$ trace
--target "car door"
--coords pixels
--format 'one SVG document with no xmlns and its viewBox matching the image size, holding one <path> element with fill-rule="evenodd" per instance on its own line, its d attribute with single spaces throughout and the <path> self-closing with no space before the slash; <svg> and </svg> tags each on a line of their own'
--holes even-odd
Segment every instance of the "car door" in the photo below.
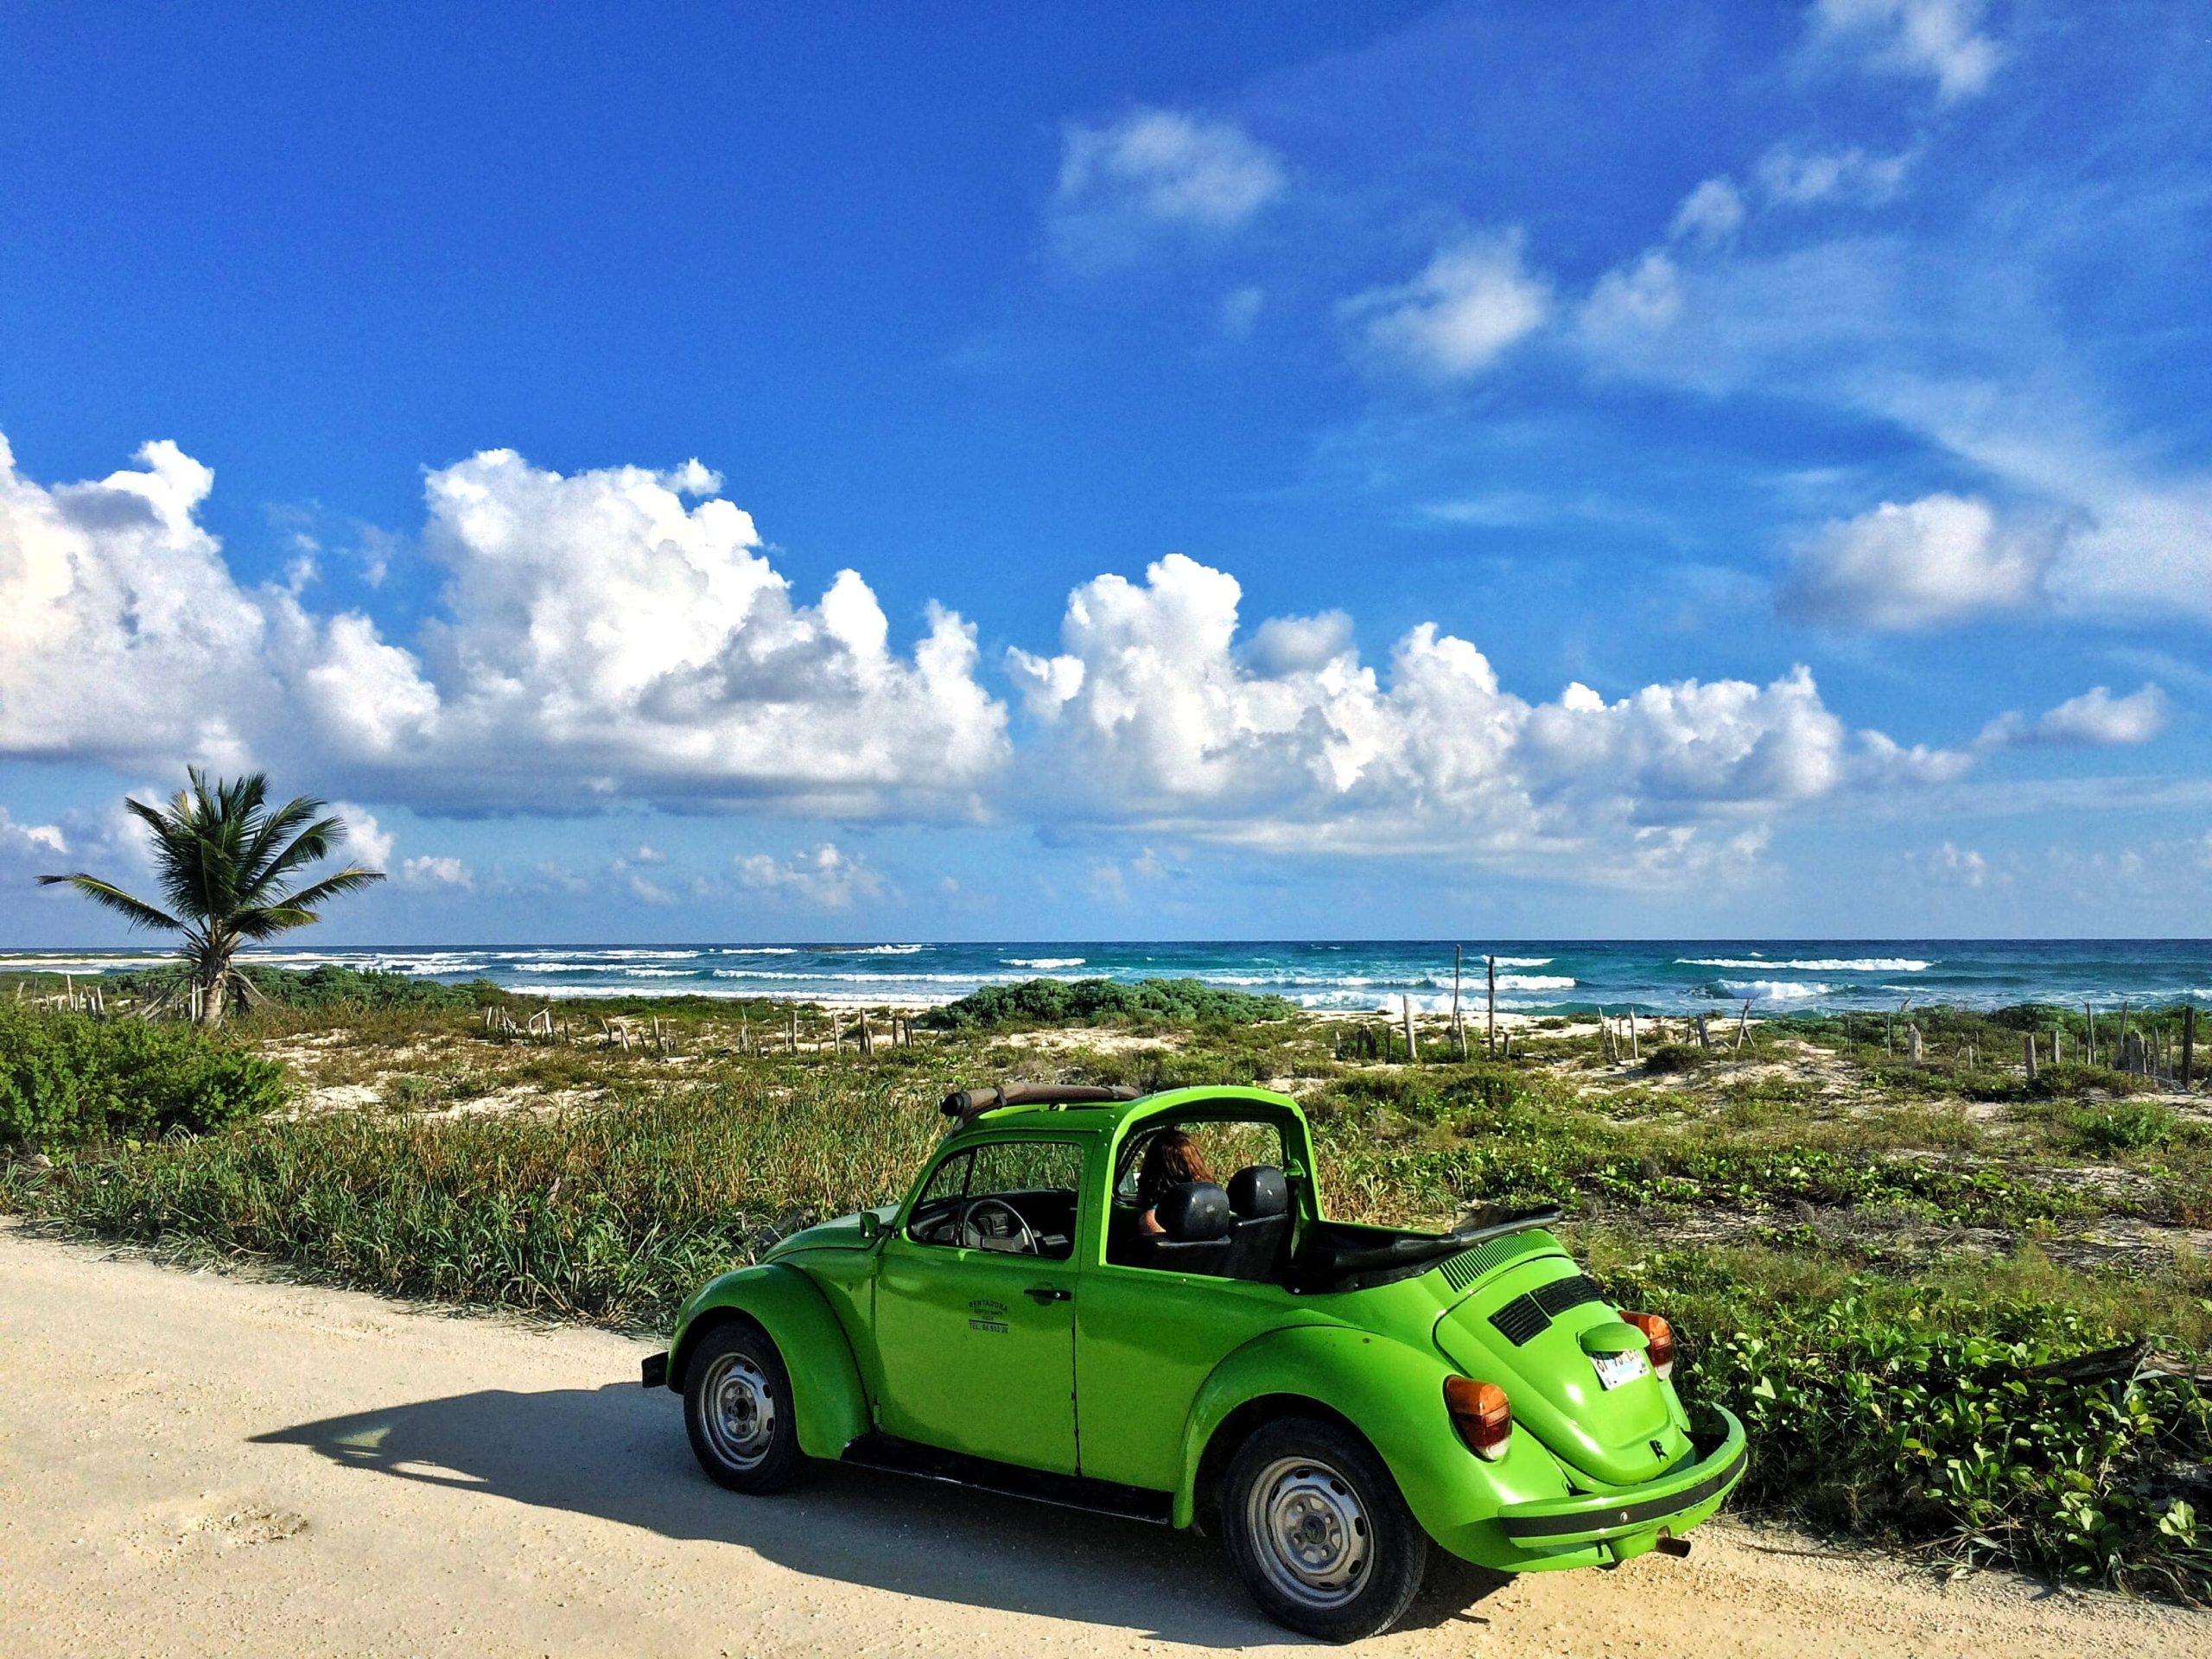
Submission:
<svg viewBox="0 0 2212 1659">
<path fill-rule="evenodd" d="M 1077 1466 L 1074 1390 L 1075 1219 L 1084 1173 L 1084 1146 L 1073 1140 L 1009 1135 L 953 1150 L 933 1169 L 902 1228 L 885 1243 L 877 1279 L 875 1327 L 881 1378 L 880 1427 L 887 1433 L 935 1446 L 1055 1472 L 1075 1473 Z M 1009 1208 L 1031 1222 L 1026 1237 L 1005 1223 Z"/>
</svg>

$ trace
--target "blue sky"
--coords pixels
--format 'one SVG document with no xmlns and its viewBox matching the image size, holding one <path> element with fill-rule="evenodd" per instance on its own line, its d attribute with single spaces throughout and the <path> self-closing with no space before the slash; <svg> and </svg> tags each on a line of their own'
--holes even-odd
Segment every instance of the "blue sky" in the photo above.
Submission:
<svg viewBox="0 0 2212 1659">
<path fill-rule="evenodd" d="M 332 916 L 330 942 L 1382 935 L 2205 933 L 2212 906 L 2212 28 L 2202 6 L 1821 0 L 1806 6 L 972 7 L 931 17 L 864 7 L 218 9 L 0 9 L 0 941 L 32 945 L 115 937 L 30 874 L 86 864 L 132 882 L 143 867 L 114 806 L 204 760 L 342 801 L 393 881 Z"/>
</svg>

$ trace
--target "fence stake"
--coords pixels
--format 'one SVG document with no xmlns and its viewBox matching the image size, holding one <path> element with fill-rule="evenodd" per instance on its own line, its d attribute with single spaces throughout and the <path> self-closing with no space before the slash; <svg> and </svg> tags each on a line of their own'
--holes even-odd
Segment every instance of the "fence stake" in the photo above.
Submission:
<svg viewBox="0 0 2212 1659">
<path fill-rule="evenodd" d="M 1496 1057 L 1497 1039 L 1496 1022 L 1496 960 L 1494 956 L 1486 955 L 1487 1004 L 1486 1024 L 1486 1052 L 1492 1058 Z"/>
<path fill-rule="evenodd" d="M 2183 1091 L 2189 1090 L 2193 1085 L 2193 1067 L 2196 1013 L 2193 1004 L 2184 1005 L 2182 1030 L 2180 1083 Z"/>
<path fill-rule="evenodd" d="M 1461 1059 L 1465 1058 L 1460 1013 L 1460 993 L 1462 973 L 1463 945 L 1455 944 L 1452 1005 L 1451 1009 L 1451 1026 Z"/>
</svg>

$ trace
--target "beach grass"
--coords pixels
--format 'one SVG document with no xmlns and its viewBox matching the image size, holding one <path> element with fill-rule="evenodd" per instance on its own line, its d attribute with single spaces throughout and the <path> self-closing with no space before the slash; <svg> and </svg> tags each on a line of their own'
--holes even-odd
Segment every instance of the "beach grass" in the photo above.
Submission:
<svg viewBox="0 0 2212 1659">
<path fill-rule="evenodd" d="M 1961 1021 L 1914 1067 L 1859 1022 L 1755 1024 L 1742 1052 L 1694 1048 L 1680 1022 L 1632 1065 L 1611 1062 L 1588 1022 L 1525 1033 L 1511 1057 L 1458 1058 L 1432 1024 L 1422 1064 L 1357 1058 L 1359 1020 L 1139 1015 L 1058 1028 L 1027 1019 L 890 1040 L 890 1010 L 878 1011 L 874 1053 L 855 1052 L 853 1013 L 805 1009 L 794 1052 L 787 1010 L 650 1004 L 672 1038 L 655 1048 L 532 1039 L 484 1026 L 480 1008 L 283 1006 L 251 1017 L 238 1033 L 289 1069 L 287 1108 L 219 1132 L 51 1150 L 0 1167 L 0 1206 L 101 1236 L 279 1264 L 300 1275 L 384 1292 L 658 1330 L 695 1285 L 802 1222 L 898 1197 L 941 1130 L 935 1103 L 948 1089 L 1014 1077 L 1135 1084 L 1254 1082 L 1295 1094 L 1311 1115 L 1330 1212 L 1352 1218 L 1442 1225 L 1474 1203 L 1560 1202 L 1571 1242 L 1607 1287 L 1677 1321 L 1686 1395 L 1726 1402 L 1753 1423 L 1763 1449 L 1745 1502 L 1817 1525 L 1875 1535 L 1955 1562 L 1982 1560 L 2187 1599 L 2212 1599 L 2212 1558 L 2195 1529 L 2212 1450 L 2204 1389 L 2170 1376 L 2060 1384 L 2036 1366 L 2136 1338 L 2196 1363 L 2212 1348 L 2212 1124 L 2202 1098 L 2153 1097 L 2144 1079 L 2090 1065 L 2044 1069 L 2036 1088 L 1977 1047 L 2019 1033 L 1999 1016 Z M 562 1007 L 563 1026 L 596 1034 L 606 1003 Z"/>
</svg>

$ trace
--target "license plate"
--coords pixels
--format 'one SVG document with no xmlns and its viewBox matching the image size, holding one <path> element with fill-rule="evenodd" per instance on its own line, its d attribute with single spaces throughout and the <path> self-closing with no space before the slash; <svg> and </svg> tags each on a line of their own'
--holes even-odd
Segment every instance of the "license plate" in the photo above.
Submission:
<svg viewBox="0 0 2212 1659">
<path fill-rule="evenodd" d="M 1602 1389 L 1610 1389 L 1643 1376 L 1649 1370 L 1646 1356 L 1641 1352 L 1630 1351 L 1621 1352 L 1591 1356 Z"/>
</svg>

